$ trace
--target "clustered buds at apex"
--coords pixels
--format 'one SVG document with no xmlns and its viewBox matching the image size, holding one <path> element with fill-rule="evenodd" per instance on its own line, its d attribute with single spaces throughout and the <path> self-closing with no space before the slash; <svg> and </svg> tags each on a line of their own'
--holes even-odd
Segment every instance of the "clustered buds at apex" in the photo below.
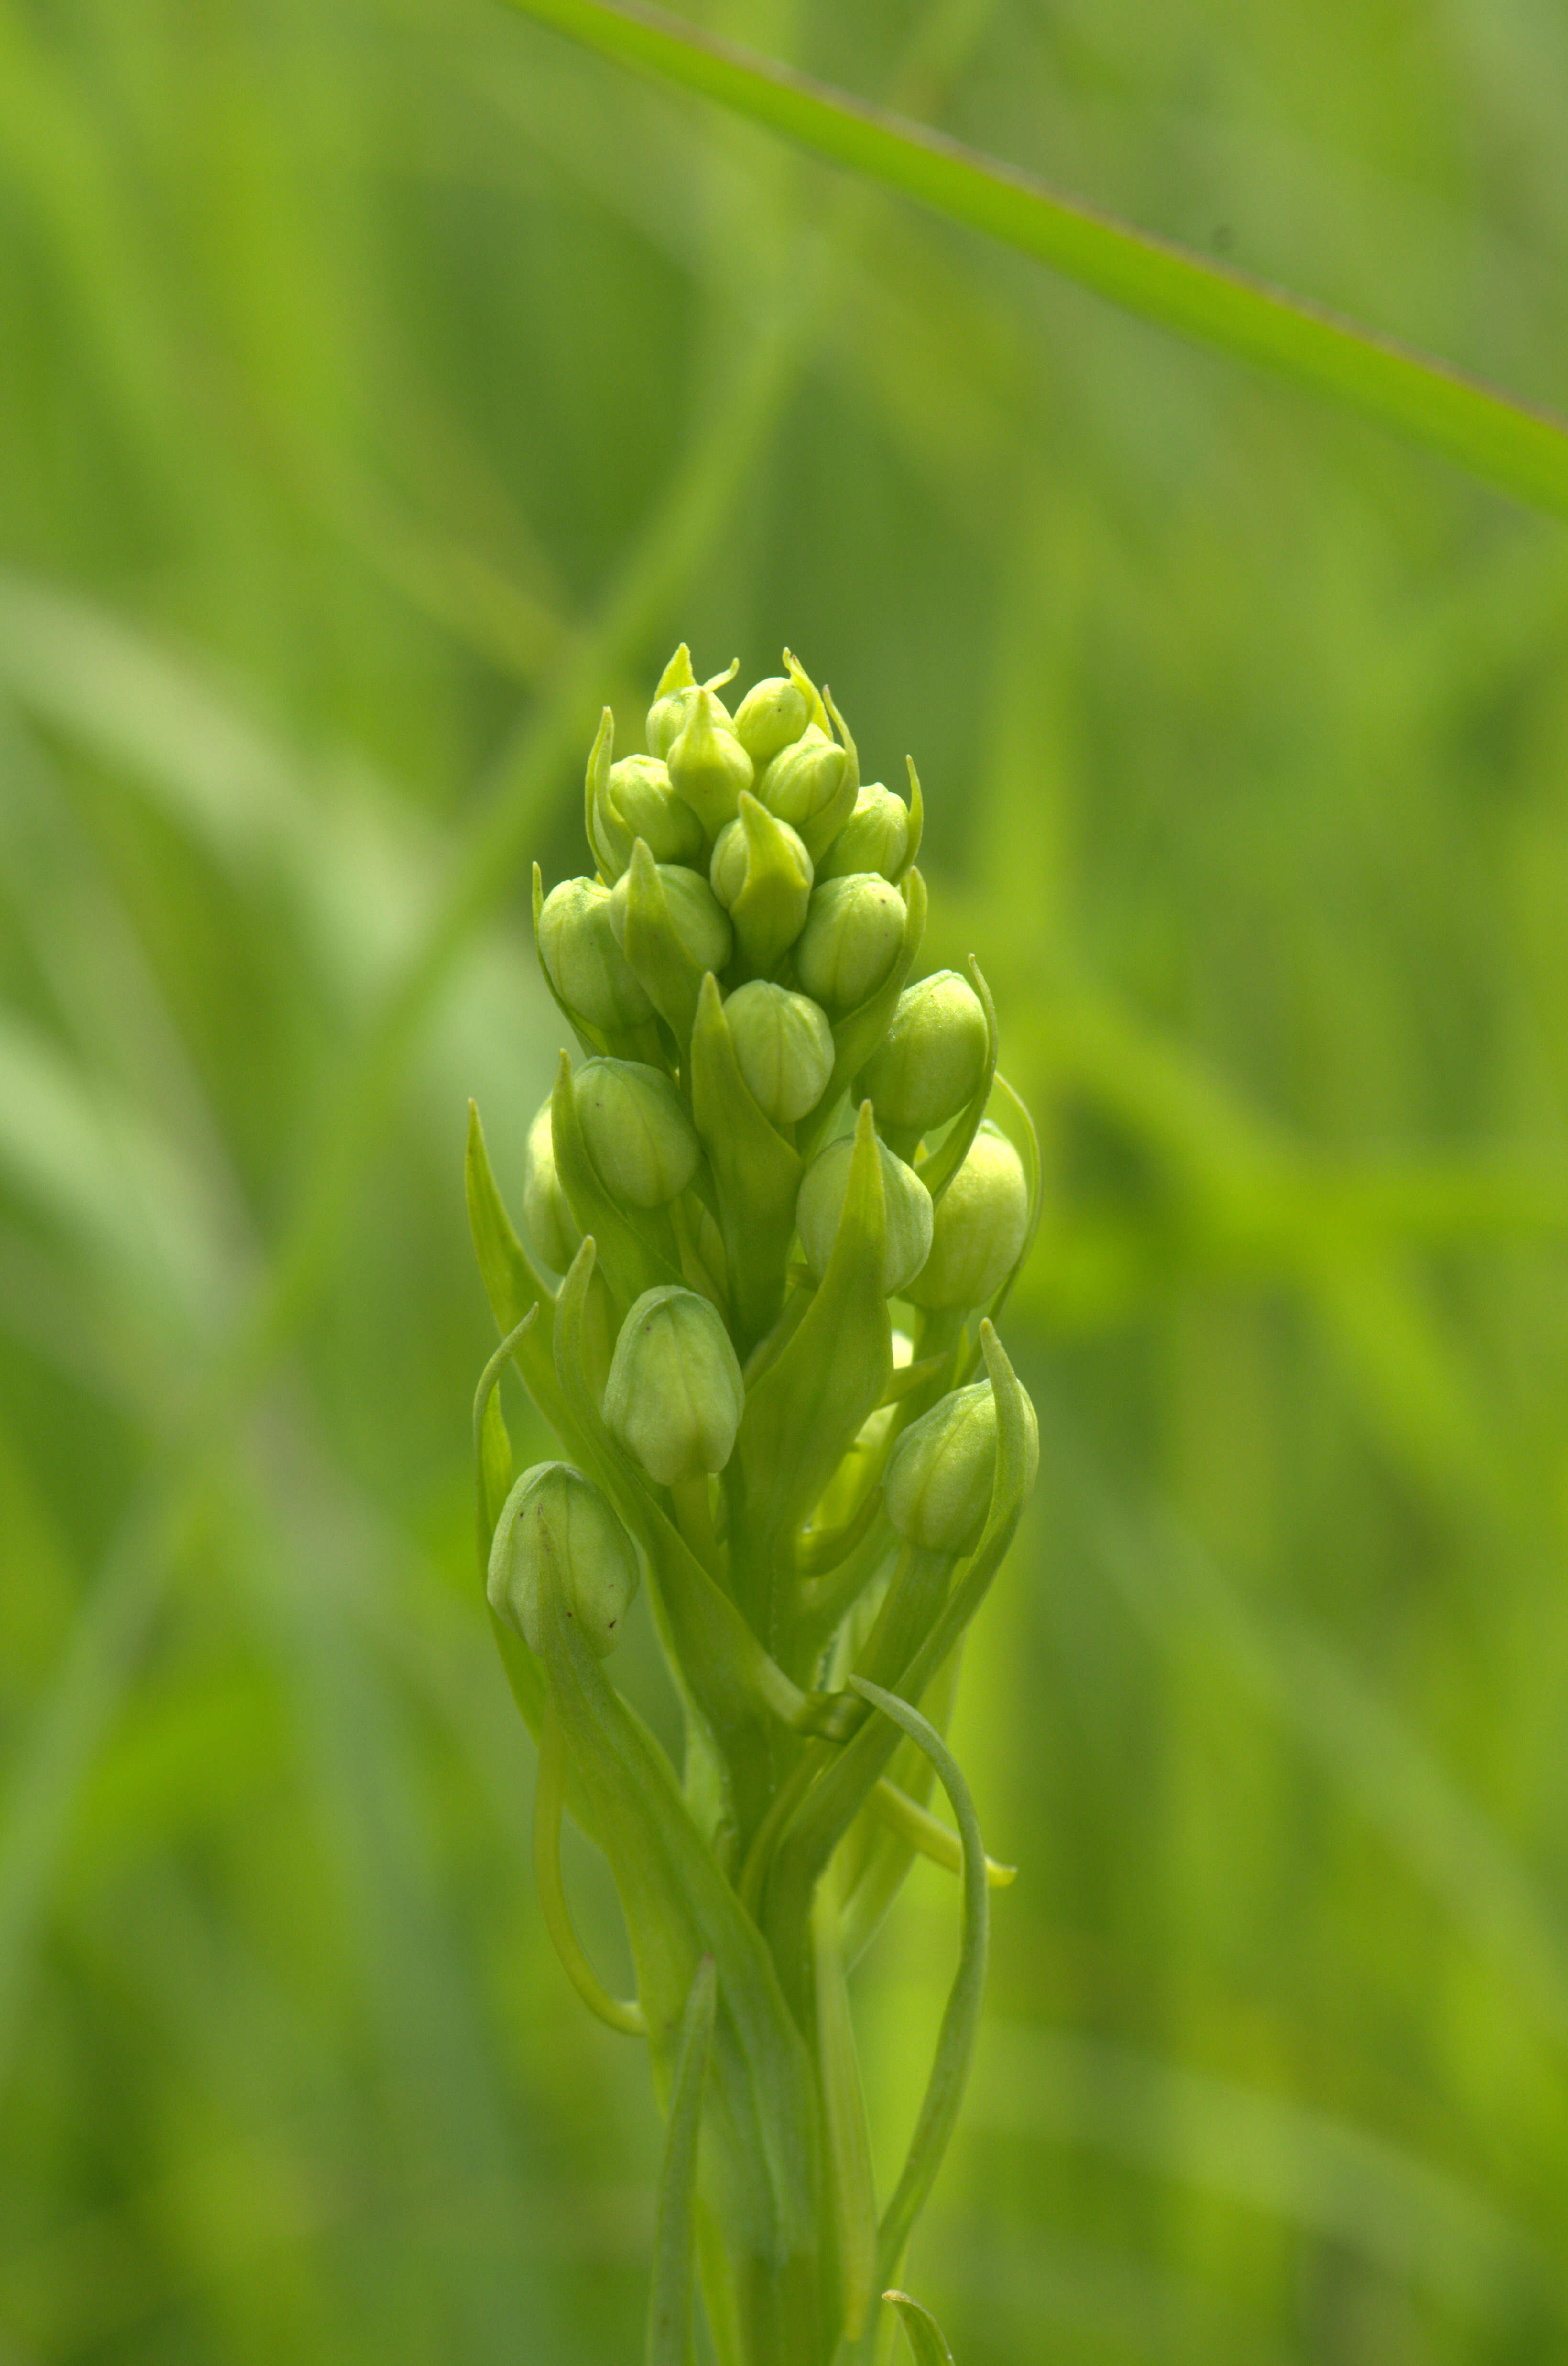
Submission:
<svg viewBox="0 0 1568 2366">
<path fill-rule="evenodd" d="M 902 799 L 881 783 L 866 783 L 859 789 L 851 813 L 817 867 L 817 877 L 823 881 L 857 872 L 874 872 L 891 881 L 902 872 L 909 855 L 910 811 Z"/>
<path fill-rule="evenodd" d="M 834 1064 L 833 1039 L 826 1014 L 809 997 L 773 983 L 756 979 L 736 988 L 724 1003 L 724 1013 L 745 1083 L 765 1113 L 778 1125 L 795 1124 L 818 1105 Z"/>
<path fill-rule="evenodd" d="M 585 1063 L 575 1076 L 574 1095 L 582 1132 L 598 1175 L 610 1193 L 642 1211 L 662 1207 L 678 1198 L 691 1181 L 700 1159 L 700 1144 L 677 1087 L 662 1071 L 642 1063 L 597 1057 Z"/>
<path fill-rule="evenodd" d="M 555 1169 L 550 1101 L 546 1100 L 532 1121 L 526 1142 L 523 1167 L 523 1214 L 529 1234 L 542 1263 L 555 1273 L 566 1273 L 583 1238 Z"/>
<path fill-rule="evenodd" d="M 886 981 L 898 957 L 907 917 L 904 900 L 898 889 L 876 873 L 856 873 L 814 888 L 804 928 L 795 949 L 796 972 L 804 989 L 831 1011 L 858 1008 Z"/>
<path fill-rule="evenodd" d="M 611 1435 L 655 1482 L 671 1486 L 723 1470 L 731 1456 L 745 1400 L 740 1367 L 721 1314 L 710 1301 L 682 1288 L 662 1287 L 646 1291 L 633 1303 L 621 1329 L 606 1385 L 603 1413 Z"/>
<path fill-rule="evenodd" d="M 937 1552 L 962 1554 L 971 1551 L 980 1537 L 991 1504 L 997 1460 L 997 1420 L 994 1392 L 988 1380 L 950 1392 L 902 1433 L 894 1446 L 884 1474 L 885 1508 L 895 1532 L 908 1543 Z M 1029 1430 L 1037 1440 L 1037 1423 L 1026 1395 L 1023 1399 Z"/>
<path fill-rule="evenodd" d="M 568 1008 L 596 1029 L 634 1026 L 652 1020 L 653 1005 L 628 964 L 612 924 L 610 891 L 595 879 L 575 878 L 559 884 L 545 900 L 540 913 L 537 933 L 540 956 L 555 993 Z"/>
<path fill-rule="evenodd" d="M 615 717 L 604 709 L 583 781 L 591 869 L 533 898 L 541 965 L 581 1046 L 527 1132 L 521 1216 L 554 1290 L 522 1267 L 477 1125 L 470 1132 L 469 1201 L 479 1260 L 502 1335 L 474 1406 L 479 1531 L 503 1659 L 542 1748 L 536 1856 L 545 1922 L 581 1995 L 617 2029 L 652 2033 L 660 2079 L 673 2078 L 671 2178 L 700 2155 L 704 2302 L 734 2366 L 814 2366 L 872 2348 L 880 2236 L 868 2180 L 851 2158 L 859 2111 L 842 1976 L 921 1845 L 951 1864 L 956 1842 L 896 1794 L 923 1752 L 964 1824 L 965 1914 L 977 1916 L 972 1820 L 919 1706 L 993 1580 L 1034 1477 L 1036 1421 L 991 1322 L 1034 1222 L 1039 1157 L 1021 1106 L 994 1075 L 996 1023 L 984 981 L 945 970 L 913 983 L 927 897 L 918 867 L 924 792 L 862 783 L 853 733 L 794 657 L 725 705 L 727 673 L 700 682 L 683 644 L 657 682 L 643 754 L 615 755 Z M 634 2007 L 609 1996 L 569 1924 L 552 1831 L 573 1784 L 620 1892 L 641 1991 Z M 588 1659 L 616 1642 L 644 1562 L 688 1747 L 669 1749 Z M 498 1387 L 510 1359 L 571 1460 L 533 1465 L 505 1493 L 512 1461 Z M 948 2014 L 942 2040 L 950 2077 L 963 2019 Z M 941 2129 L 917 2137 L 924 2188 Z M 824 1880 L 842 1842 L 854 1874 Z"/>
<path fill-rule="evenodd" d="M 881 1288 L 885 1295 L 905 1294 L 929 1255 L 933 1234 L 933 1207 L 930 1194 L 915 1172 L 878 1140 L 887 1222 Z M 802 1180 L 797 1206 L 797 1229 L 807 1262 L 820 1281 L 828 1267 L 847 1193 L 854 1149 L 853 1137 L 845 1134 L 832 1142 L 816 1156 Z"/>
<path fill-rule="evenodd" d="M 561 1611 L 574 1622 L 595 1657 L 605 1658 L 619 1640 L 622 1619 L 638 1588 L 638 1567 L 632 1542 L 608 1499 L 573 1466 L 558 1461 L 535 1464 L 513 1483 L 495 1528 L 486 1589 L 493 1611 L 537 1652 L 543 1651 L 543 1609 L 545 1588 L 559 1584 Z"/>
<path fill-rule="evenodd" d="M 1014 1144 L 989 1120 L 983 1125 L 937 1207 L 930 1255 L 908 1293 L 913 1302 L 933 1310 L 969 1308 L 985 1303 L 1006 1279 L 1023 1250 L 1029 1221 L 1029 1195 L 1023 1163 Z"/>
<path fill-rule="evenodd" d="M 859 1088 L 872 1098 L 879 1122 L 918 1135 L 932 1131 L 958 1114 L 979 1088 L 990 1049 L 985 1010 L 969 983 L 954 970 L 941 970 L 924 978 L 902 993 L 885 1038 L 861 1075 Z"/>
<path fill-rule="evenodd" d="M 691 807 L 674 793 L 666 765 L 651 756 L 633 755 L 610 764 L 602 794 L 594 798 L 594 822 L 601 852 L 609 858 L 617 878 L 627 869 L 636 840 L 644 840 L 659 864 L 689 865 L 700 861 L 703 845 L 702 827 Z"/>
</svg>

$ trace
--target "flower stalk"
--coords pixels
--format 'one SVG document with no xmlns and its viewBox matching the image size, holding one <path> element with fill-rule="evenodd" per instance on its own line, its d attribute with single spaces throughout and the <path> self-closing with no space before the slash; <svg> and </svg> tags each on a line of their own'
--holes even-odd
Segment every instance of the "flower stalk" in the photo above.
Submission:
<svg viewBox="0 0 1568 2366">
<path fill-rule="evenodd" d="M 945 1741 L 963 1639 L 1012 1540 L 1038 1459 L 1035 1417 L 994 1326 L 1038 1221 L 1038 1154 L 1026 1113 L 996 1072 L 996 1015 L 978 964 L 910 983 L 924 925 L 920 798 L 863 783 L 849 730 L 796 659 L 726 707 L 727 673 L 699 684 L 683 646 L 657 684 L 644 753 L 617 759 L 608 709 L 588 760 L 584 809 L 596 874 L 533 890 L 541 968 L 578 1045 L 529 1131 L 520 1237 L 471 1121 L 467 1191 L 477 1256 L 499 1333 L 475 1405 L 479 1545 L 498 1648 L 541 1757 L 534 1853 L 543 1915 L 570 1979 L 600 2019 L 647 2042 L 666 2129 L 646 2366 L 686 2366 L 698 2290 L 720 2366 L 869 2366 L 899 2319 L 882 2305 L 953 2130 L 980 2011 L 990 1889 L 1013 1876 L 986 1857 L 969 1794 Z M 855 2043 L 849 1974 L 919 1853 L 957 1875 L 959 1962 L 908 2158 L 879 2209 Z M 606 1856 L 626 1917 L 637 1996 L 612 1997 L 581 1949 L 560 1882 L 559 1825 L 567 1812 Z M 615 1687 L 610 1662 L 642 1587 L 687 1719 L 679 1769 Z M 562 1450 L 516 1478 L 497 1384 L 510 1361 Z"/>
</svg>

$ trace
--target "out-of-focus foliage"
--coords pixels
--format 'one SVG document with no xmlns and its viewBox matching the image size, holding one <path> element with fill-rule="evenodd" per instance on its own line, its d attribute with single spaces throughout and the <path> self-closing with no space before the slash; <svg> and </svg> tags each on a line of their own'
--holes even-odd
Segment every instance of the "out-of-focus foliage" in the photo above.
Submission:
<svg viewBox="0 0 1568 2366">
<path fill-rule="evenodd" d="M 1009 1321 L 1046 1448 L 1031 1524 L 969 1662 L 958 1737 L 994 1850 L 1024 1869 L 997 1904 L 989 2024 L 961 2136 L 909 2270 L 963 2364 L 1513 2366 L 1568 2354 L 1561 2199 L 1568 2137 L 1568 702 L 1565 537 L 1312 401 L 1261 386 L 473 0 L 0 0 L 0 2360 L 494 2366 L 634 2357 L 644 2304 L 656 2135 L 638 2051 L 584 2021 L 539 1932 L 525 1876 L 531 1757 L 493 1661 L 472 1563 L 467 1399 L 490 1344 L 459 1188 L 465 1097 L 476 1091 L 511 1189 L 559 1033 L 528 950 L 524 856 L 567 867 L 591 727 L 687 637 L 701 668 L 767 669 L 786 639 L 852 704 L 867 772 L 894 779 L 913 749 L 927 790 L 932 964 L 980 952 L 1048 1148 L 1051 1214 Z M 1550 400 L 1568 393 L 1567 26 L 1526 0 L 1256 9 L 1171 0 L 869 0 L 853 9 L 739 0 L 706 20 Z M 947 1905 L 929 1870 L 858 1983 L 879 2124 L 914 2111 L 906 2064 L 946 1991 Z M 614 1910 L 586 1848 L 567 1866 L 597 1961 L 615 1965 Z"/>
</svg>

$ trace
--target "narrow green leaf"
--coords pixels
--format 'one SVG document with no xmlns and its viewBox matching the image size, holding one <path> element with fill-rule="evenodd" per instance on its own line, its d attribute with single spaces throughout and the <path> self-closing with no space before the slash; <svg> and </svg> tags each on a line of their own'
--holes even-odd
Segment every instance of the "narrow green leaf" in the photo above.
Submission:
<svg viewBox="0 0 1568 2366">
<path fill-rule="evenodd" d="M 932 2315 L 906 2293 L 890 2288 L 881 2296 L 897 2310 L 905 2330 L 915 2366 L 954 2366 L 951 2350 Z"/>
<path fill-rule="evenodd" d="M 698 1964 L 675 2049 L 665 2151 L 658 2193 L 646 2349 L 647 2366 L 688 2366 L 691 2333 L 698 2146 L 704 2088 L 716 2011 L 717 1971 L 713 1956 L 705 1955 Z"/>
<path fill-rule="evenodd" d="M 498 1330 L 514 1337 L 517 1366 L 541 1414 L 570 1448 L 576 1435 L 555 1378 L 551 1347 L 554 1292 L 532 1265 L 510 1218 L 492 1171 L 477 1108 L 471 1100 L 465 1161 L 465 1191 L 472 1235 L 481 1276 Z M 544 1322 L 526 1327 L 522 1319 L 535 1304 L 546 1312 Z"/>
<path fill-rule="evenodd" d="M 963 1853 L 962 1932 L 958 1965 L 943 2018 L 933 2066 L 903 2170 L 880 2223 L 879 2258 L 883 2275 L 896 2274 L 914 2223 L 929 2194 L 955 2124 L 972 2054 L 983 1990 L 989 1929 L 989 1900 L 985 1853 L 970 1794 L 954 1758 L 937 1731 L 907 1701 L 854 1676 L 849 1683 L 927 1756 L 948 1797 L 959 1831 Z"/>
<path fill-rule="evenodd" d="M 1144 319 L 1348 404 L 1534 507 L 1568 516 L 1568 429 L 1562 422 L 1317 305 L 1119 221 L 1005 163 L 700 30 L 639 0 L 510 0 L 514 8 L 605 55 L 682 85 L 787 137 L 806 150 L 930 207 L 937 214 L 1030 255 Z"/>
</svg>

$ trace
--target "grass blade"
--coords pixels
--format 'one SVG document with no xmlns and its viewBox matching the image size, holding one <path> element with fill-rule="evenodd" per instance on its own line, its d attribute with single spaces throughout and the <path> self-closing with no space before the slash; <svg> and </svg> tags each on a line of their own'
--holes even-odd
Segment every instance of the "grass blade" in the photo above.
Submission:
<svg viewBox="0 0 1568 2366">
<path fill-rule="evenodd" d="M 638 0 L 510 0 L 512 6 L 604 55 L 676 83 L 787 137 L 814 155 L 856 171 L 955 221 L 1034 257 L 1146 320 L 1346 403 L 1531 506 L 1568 517 L 1568 426 L 1462 373 L 1307 300 L 1124 223 L 995 159 L 711 36 Z"/>
<path fill-rule="evenodd" d="M 890 2289 L 882 2295 L 897 2311 L 905 2330 L 915 2366 L 954 2366 L 951 2351 L 934 2316 L 908 2294 Z"/>
</svg>

